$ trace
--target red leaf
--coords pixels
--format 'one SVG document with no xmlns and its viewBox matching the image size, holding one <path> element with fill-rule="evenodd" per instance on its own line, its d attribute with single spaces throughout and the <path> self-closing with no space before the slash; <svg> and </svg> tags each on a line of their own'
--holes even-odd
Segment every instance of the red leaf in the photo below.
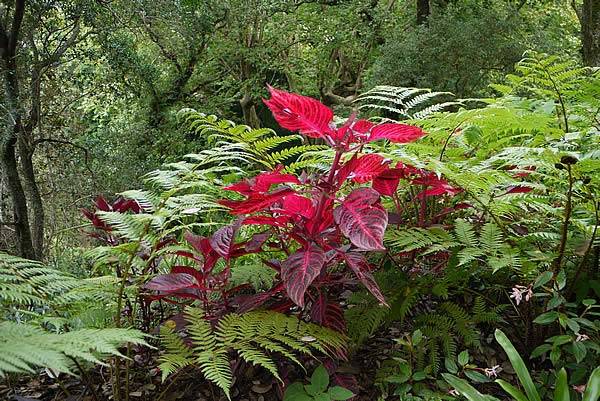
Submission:
<svg viewBox="0 0 600 401">
<path fill-rule="evenodd" d="M 333 214 L 335 221 L 344 235 L 357 247 L 366 250 L 384 250 L 383 243 L 383 237 L 388 221 L 388 214 L 379 202 L 379 194 L 374 190 L 370 188 L 360 188 L 351 192 L 345 200 L 335 209 Z"/>
<path fill-rule="evenodd" d="M 253 194 L 247 199 L 242 201 L 224 200 L 220 200 L 219 203 L 231 209 L 229 213 L 236 215 L 247 214 L 263 210 L 279 201 L 287 195 L 294 193 L 293 189 L 287 188 L 283 188 L 272 193 L 263 195 L 264 194 Z"/>
<path fill-rule="evenodd" d="M 402 179 L 405 175 L 403 170 L 398 168 L 391 168 L 385 170 L 374 179 L 372 184 L 372 188 L 376 190 L 380 195 L 390 196 L 394 195 L 398 187 L 401 177 Z"/>
<path fill-rule="evenodd" d="M 221 256 L 226 259 L 229 259 L 235 243 L 235 235 L 241 223 L 237 222 L 223 227 L 218 230 L 210 237 L 209 241 L 212 249 Z"/>
<path fill-rule="evenodd" d="M 292 194 L 285 197 L 283 201 L 283 206 L 284 212 L 289 214 L 302 216 L 308 219 L 312 218 L 314 213 L 314 208 L 311 200 L 305 197 L 296 194 Z"/>
<path fill-rule="evenodd" d="M 330 134 L 332 131 L 330 125 L 333 119 L 333 111 L 315 99 L 295 94 L 269 87 L 271 98 L 263 101 L 272 112 L 274 117 L 281 127 L 285 128 L 291 131 L 298 131 L 305 135 L 316 138 L 321 138 L 326 134 Z"/>
<path fill-rule="evenodd" d="M 296 176 L 289 174 L 281 174 L 282 166 L 278 166 L 275 170 L 268 172 L 264 172 L 259 174 L 251 180 L 244 180 L 223 188 L 226 190 L 232 190 L 244 195 L 249 196 L 255 193 L 265 193 L 269 191 L 271 186 L 276 184 L 289 183 L 300 184 L 300 182 Z"/>
<path fill-rule="evenodd" d="M 333 201 L 330 199 L 326 199 L 320 215 L 315 215 L 306 223 L 305 227 L 307 232 L 311 235 L 316 235 L 324 232 L 330 228 L 333 222 Z"/>
<path fill-rule="evenodd" d="M 415 126 L 393 123 L 386 123 L 375 126 L 371 131 L 371 134 L 366 142 L 369 142 L 381 139 L 386 139 L 396 143 L 404 143 L 413 142 L 426 134 L 421 128 Z"/>
<path fill-rule="evenodd" d="M 291 174 L 281 174 L 280 172 L 283 168 L 283 166 L 278 166 L 274 171 L 270 172 L 265 172 L 261 173 L 255 177 L 255 183 L 253 190 L 260 192 L 267 192 L 272 185 L 286 183 L 301 184 L 297 177 Z"/>
<path fill-rule="evenodd" d="M 247 196 L 251 195 L 254 192 L 252 183 L 248 180 L 243 180 L 233 184 L 225 187 L 222 189 L 227 190 L 234 191 Z"/>
<path fill-rule="evenodd" d="M 504 194 L 510 194 L 527 193 L 532 191 L 532 189 L 533 188 L 524 186 L 518 185 L 517 186 L 513 186 Z"/>
<path fill-rule="evenodd" d="M 284 227 L 290 220 L 290 216 L 279 216 L 275 217 L 269 216 L 253 216 L 247 218 L 243 220 L 242 225 L 267 225 L 271 226 Z"/>
<path fill-rule="evenodd" d="M 283 290 L 283 285 L 280 284 L 268 291 L 256 294 L 248 295 L 242 295 L 238 297 L 233 302 L 238 305 L 237 313 L 244 313 L 255 309 L 263 305 L 267 301 L 274 298 L 275 296 Z"/>
<path fill-rule="evenodd" d="M 179 265 L 171 268 L 171 274 L 177 274 L 182 273 L 187 274 L 192 276 L 196 279 L 197 283 L 202 283 L 203 279 L 202 273 L 198 271 L 192 267 L 188 266 L 183 266 Z"/>
<path fill-rule="evenodd" d="M 112 209 L 108 202 L 106 200 L 103 196 L 98 196 L 95 201 L 95 205 L 98 210 L 105 211 L 111 211 Z"/>
<path fill-rule="evenodd" d="M 184 236 L 186 240 L 197 252 L 201 253 L 204 259 L 203 270 L 204 272 L 208 272 L 212 270 L 219 258 L 219 254 L 213 249 L 208 238 L 196 235 L 190 232 L 186 232 Z"/>
<path fill-rule="evenodd" d="M 263 232 L 265 233 L 258 233 L 253 235 L 250 240 L 249 239 L 245 245 L 245 250 L 249 252 L 255 252 L 261 249 L 262 245 L 268 240 L 272 233 L 268 232 Z"/>
<path fill-rule="evenodd" d="M 302 308 L 304 305 L 304 295 L 307 289 L 314 280 L 320 273 L 325 261 L 325 255 L 322 249 L 315 244 L 311 244 L 306 248 L 302 249 L 291 255 L 282 263 L 282 279 L 289 297 L 296 304 Z"/>
<path fill-rule="evenodd" d="M 425 172 L 421 178 L 414 179 L 411 183 L 418 185 L 423 185 L 431 188 L 424 190 L 418 194 L 417 197 L 420 198 L 432 196 L 447 195 L 451 195 L 453 196 L 463 191 L 462 189 L 453 187 L 445 180 L 440 178 L 432 172 Z"/>
<path fill-rule="evenodd" d="M 367 120 L 361 119 L 355 122 L 352 126 L 352 130 L 357 133 L 360 134 L 365 134 L 369 132 L 375 125 L 375 124 Z"/>
<path fill-rule="evenodd" d="M 379 287 L 370 271 L 371 269 L 370 265 L 362 254 L 357 252 L 344 253 L 344 258 L 356 276 L 371 293 L 378 300 L 385 306 L 389 306 L 386 301 Z"/>
<path fill-rule="evenodd" d="M 347 178 L 359 183 L 363 183 L 368 182 L 380 174 L 387 168 L 388 160 L 377 154 L 368 154 L 358 158 L 353 158 L 344 165 L 340 171 L 340 175 L 342 175 L 342 170 L 347 169 L 348 174 Z"/>
<path fill-rule="evenodd" d="M 170 292 L 178 291 L 192 287 L 197 286 L 198 284 L 192 275 L 184 273 L 174 273 L 170 274 L 165 274 L 156 276 L 144 285 L 144 288 L 157 291 Z"/>
<path fill-rule="evenodd" d="M 310 313 L 311 319 L 314 322 L 322 326 L 344 333 L 346 330 L 346 323 L 343 310 L 339 304 L 335 302 L 329 302 L 325 294 L 320 291 L 318 298 L 312 305 Z"/>
</svg>

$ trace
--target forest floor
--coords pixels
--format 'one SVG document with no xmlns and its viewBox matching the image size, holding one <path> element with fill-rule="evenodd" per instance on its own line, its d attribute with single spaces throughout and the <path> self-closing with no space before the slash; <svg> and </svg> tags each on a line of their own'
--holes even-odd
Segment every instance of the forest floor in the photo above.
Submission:
<svg viewBox="0 0 600 401">
<path fill-rule="evenodd" d="M 108 369 L 101 367 L 97 367 L 88 373 L 88 379 L 92 382 L 96 396 L 90 391 L 86 381 L 74 376 L 60 375 L 60 382 L 50 377 L 49 372 L 44 371 L 37 376 L 20 376 L 18 382 L 7 382 L 0 384 L 0 400 L 15 401 L 104 401 L 113 399 Z M 181 372 L 174 382 L 170 379 L 161 385 L 160 373 L 155 369 L 145 370 L 142 366 L 137 366 L 130 384 L 130 401 L 227 401 L 226 397 L 221 395 L 205 381 L 197 370 L 188 369 Z M 356 401 L 374 401 L 377 391 L 374 385 L 376 372 L 384 360 L 389 359 L 395 346 L 394 338 L 398 337 L 398 330 L 392 327 L 365 341 L 363 345 L 353 353 L 350 359 L 338 368 L 339 373 L 355 377 L 358 384 Z M 276 382 L 268 375 L 249 368 L 242 377 L 237 377 L 232 390 L 232 401 L 277 401 L 281 399 Z"/>
</svg>

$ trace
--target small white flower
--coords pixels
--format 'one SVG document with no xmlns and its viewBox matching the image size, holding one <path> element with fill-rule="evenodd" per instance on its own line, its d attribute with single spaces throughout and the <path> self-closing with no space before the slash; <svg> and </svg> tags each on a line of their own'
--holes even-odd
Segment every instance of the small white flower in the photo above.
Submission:
<svg viewBox="0 0 600 401">
<path fill-rule="evenodd" d="M 589 340 L 589 336 L 585 334 L 577 334 L 576 340 L 574 341 L 579 342 L 580 342 Z"/>
<path fill-rule="evenodd" d="M 502 369 L 501 369 L 500 365 L 499 365 L 492 366 L 494 367 L 484 369 L 484 371 L 485 375 L 489 378 L 496 378 L 498 374 Z"/>
<path fill-rule="evenodd" d="M 449 395 L 456 397 L 460 396 L 459 395 L 458 391 L 454 389 L 450 389 L 448 392 Z"/>
<path fill-rule="evenodd" d="M 511 293 L 510 298 L 514 298 L 516 303 L 518 306 L 523 299 L 524 296 L 526 302 L 528 302 L 533 296 L 532 286 L 525 287 L 527 286 L 517 285 L 516 285 L 511 289 Z"/>
<path fill-rule="evenodd" d="M 522 299 L 522 294 L 520 290 L 516 287 L 513 287 L 512 290 L 510 297 L 511 298 L 515 299 L 516 304 L 519 305 Z"/>
</svg>

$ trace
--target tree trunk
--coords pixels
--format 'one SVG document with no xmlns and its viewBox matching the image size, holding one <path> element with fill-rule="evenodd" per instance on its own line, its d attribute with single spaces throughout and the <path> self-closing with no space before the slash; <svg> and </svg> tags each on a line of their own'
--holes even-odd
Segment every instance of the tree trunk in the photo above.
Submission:
<svg viewBox="0 0 600 401">
<path fill-rule="evenodd" d="M 430 14 L 430 5 L 429 0 L 416 0 L 416 16 L 417 24 L 420 25 L 425 24 Z"/>
<path fill-rule="evenodd" d="M 18 38 L 25 9 L 25 0 L 15 0 L 15 5 L 12 23 L 9 30 L 0 22 L 0 64 L 1 78 L 4 82 L 4 92 L 3 99 L 5 107 L 4 125 L 0 137 L 0 167 L 6 178 L 7 186 L 11 196 L 14 219 L 12 223 L 15 230 L 18 252 L 22 257 L 34 259 L 36 255 L 33 246 L 29 224 L 27 201 L 20 178 L 16 155 L 16 148 L 17 140 L 23 128 L 21 115 L 22 111 L 19 107 L 19 85 L 17 72 L 16 51 L 18 44 Z"/>
<path fill-rule="evenodd" d="M 27 203 L 25 194 L 20 180 L 15 152 L 16 139 L 13 137 L 2 146 L 0 157 L 0 166 L 7 181 L 7 186 L 11 195 L 14 219 L 13 226 L 15 230 L 18 251 L 20 256 L 31 259 L 35 259 L 36 255 L 33 246 L 29 224 Z"/>
<path fill-rule="evenodd" d="M 584 63 L 589 66 L 600 66 L 600 0 L 584 0 L 580 18 L 582 35 L 582 55 Z"/>
<path fill-rule="evenodd" d="M 243 117 L 245 124 L 253 128 L 260 128 L 260 121 L 257 114 L 255 105 L 249 94 L 245 93 L 243 97 L 240 101 L 240 105 L 242 109 Z"/>
<path fill-rule="evenodd" d="M 32 213 L 30 224 L 30 228 L 32 243 L 36 259 L 42 259 L 44 248 L 44 238 L 45 216 L 42 198 L 36 180 L 32 157 L 33 157 L 33 152 L 28 145 L 24 143 L 24 139 L 20 139 L 18 146 L 19 159 L 22 173 L 22 182 L 27 201 Z"/>
</svg>

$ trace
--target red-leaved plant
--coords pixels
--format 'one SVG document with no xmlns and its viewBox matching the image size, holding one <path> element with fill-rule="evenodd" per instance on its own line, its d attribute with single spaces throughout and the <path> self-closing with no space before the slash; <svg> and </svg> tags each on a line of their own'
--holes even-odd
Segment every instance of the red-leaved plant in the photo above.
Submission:
<svg viewBox="0 0 600 401">
<path fill-rule="evenodd" d="M 383 304 L 387 303 L 372 275 L 373 268 L 366 258 L 366 252 L 384 250 L 383 237 L 388 221 L 388 213 L 381 204 L 381 197 L 394 195 L 401 179 L 411 174 L 408 167 L 400 165 L 392 168 L 389 161 L 377 154 L 363 154 L 364 143 L 380 140 L 402 143 L 413 142 L 425 134 L 419 127 L 394 123 L 375 124 L 352 116 L 340 127 L 335 127 L 332 110 L 314 99 L 270 88 L 271 98 L 265 102 L 282 128 L 324 141 L 336 151 L 330 169 L 327 173 L 297 176 L 283 173 L 283 166 L 224 188 L 243 196 L 243 200 L 221 200 L 221 204 L 227 207 L 232 215 L 239 216 L 235 222 L 220 229 L 208 239 L 189 234 L 185 237 L 197 252 L 179 255 L 194 259 L 200 267 L 175 266 L 169 274 L 157 276 L 148 283 L 145 288 L 156 291 L 154 298 L 182 297 L 207 301 L 207 292 L 218 291 L 224 296 L 232 294 L 226 287 L 232 259 L 253 253 L 258 254 L 266 265 L 277 271 L 276 283 L 271 290 L 259 294 L 239 296 L 232 302 L 238 312 L 248 311 L 270 302 L 271 308 L 283 311 L 295 306 L 304 309 L 309 299 L 311 307 L 308 313 L 312 321 L 342 331 L 345 327 L 341 305 L 329 300 L 331 294 L 358 280 Z M 239 230 L 244 225 L 260 225 L 260 232 L 245 240 L 235 241 Z M 430 185 L 436 193 L 452 190 L 433 176 L 423 176 L 423 185 Z M 225 268 L 216 275 L 213 271 L 219 258 L 224 260 Z M 263 255 L 274 254 L 286 255 L 277 261 Z"/>
</svg>

